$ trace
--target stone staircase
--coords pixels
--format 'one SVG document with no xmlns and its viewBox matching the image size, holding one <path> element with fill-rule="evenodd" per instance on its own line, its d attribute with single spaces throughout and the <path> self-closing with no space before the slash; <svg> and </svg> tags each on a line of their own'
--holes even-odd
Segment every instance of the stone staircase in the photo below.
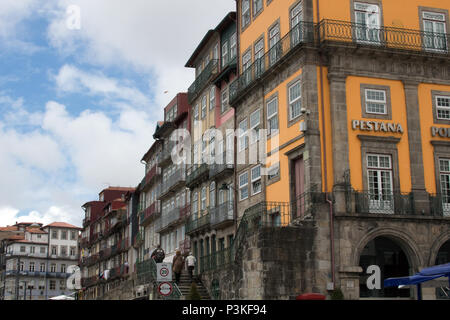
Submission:
<svg viewBox="0 0 450 320">
<path fill-rule="evenodd" d="M 178 286 L 180 290 L 183 295 L 183 298 L 186 299 L 189 294 L 191 286 L 191 282 L 189 279 L 189 275 L 187 271 L 183 270 L 180 278 L 180 282 Z M 197 285 L 197 290 L 201 297 L 201 300 L 210 300 L 210 296 L 209 296 L 208 292 L 201 282 L 198 280 L 197 276 L 194 275 L 194 279 Z"/>
</svg>

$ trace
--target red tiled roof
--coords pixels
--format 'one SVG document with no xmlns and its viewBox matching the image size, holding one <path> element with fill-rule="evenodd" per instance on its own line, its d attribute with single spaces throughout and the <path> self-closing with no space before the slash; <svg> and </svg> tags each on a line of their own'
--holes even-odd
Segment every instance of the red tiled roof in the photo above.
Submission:
<svg viewBox="0 0 450 320">
<path fill-rule="evenodd" d="M 136 188 L 128 187 L 109 187 L 105 189 L 102 192 L 106 190 L 125 191 L 134 191 L 135 189 Z"/>
<path fill-rule="evenodd" d="M 31 233 L 38 234 L 46 234 L 48 233 L 38 228 L 27 228 L 27 230 L 26 231 Z"/>
<path fill-rule="evenodd" d="M 54 222 L 50 224 L 43 227 L 43 228 L 50 227 L 66 228 L 79 229 L 81 230 L 82 228 L 76 226 L 63 222 Z"/>
</svg>

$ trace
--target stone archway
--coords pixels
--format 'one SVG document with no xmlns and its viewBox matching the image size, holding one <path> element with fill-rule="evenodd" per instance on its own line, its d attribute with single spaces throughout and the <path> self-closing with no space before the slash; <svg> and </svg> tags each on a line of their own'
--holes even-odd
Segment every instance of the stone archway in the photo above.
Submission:
<svg viewBox="0 0 450 320">
<path fill-rule="evenodd" d="M 358 244 L 352 258 L 355 266 L 359 266 L 363 269 L 359 281 L 360 284 L 359 289 L 361 298 L 374 298 L 411 297 L 413 293 L 408 289 L 399 290 L 398 288 L 383 288 L 383 282 L 386 278 L 412 275 L 422 265 L 418 249 L 413 239 L 408 235 L 398 230 L 390 228 L 380 228 L 370 232 L 363 237 Z M 368 289 L 366 281 L 370 275 L 366 273 L 369 265 L 375 265 L 379 266 L 381 272 L 380 277 L 381 289 Z"/>
<path fill-rule="evenodd" d="M 443 261 L 441 249 L 446 250 L 446 246 L 448 246 L 450 242 L 450 231 L 439 236 L 434 242 L 430 250 L 430 255 L 429 257 L 427 266 L 432 266 L 438 264 L 442 264 L 437 262 L 438 261 Z M 450 263 L 450 259 L 446 261 Z M 438 256 L 440 255 L 441 257 Z M 446 262 L 441 262 L 444 263 Z"/>
</svg>

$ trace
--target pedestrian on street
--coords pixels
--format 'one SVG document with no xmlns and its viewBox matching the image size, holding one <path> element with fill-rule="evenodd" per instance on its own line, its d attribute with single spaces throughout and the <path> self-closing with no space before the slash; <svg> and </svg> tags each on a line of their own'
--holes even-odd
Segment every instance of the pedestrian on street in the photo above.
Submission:
<svg viewBox="0 0 450 320">
<path fill-rule="evenodd" d="M 156 263 L 162 263 L 165 257 L 165 254 L 163 249 L 162 249 L 160 244 L 158 244 L 156 249 L 155 249 L 151 255 L 151 258 L 155 260 Z"/>
<path fill-rule="evenodd" d="M 180 279 L 180 278 L 184 263 L 184 259 L 182 255 L 180 250 L 178 250 L 177 249 L 176 254 L 173 259 L 172 270 L 174 272 L 175 276 L 175 281 L 178 286 Z"/>
<path fill-rule="evenodd" d="M 187 258 L 186 257 L 186 262 L 189 274 L 190 281 L 194 280 L 193 279 L 193 273 L 195 266 L 196 262 L 196 258 L 192 255 L 192 252 L 189 252 L 189 254 Z"/>
</svg>

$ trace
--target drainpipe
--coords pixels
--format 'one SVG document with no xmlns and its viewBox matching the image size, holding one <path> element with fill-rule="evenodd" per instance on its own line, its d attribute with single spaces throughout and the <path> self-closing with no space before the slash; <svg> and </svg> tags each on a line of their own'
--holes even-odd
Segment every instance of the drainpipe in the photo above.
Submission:
<svg viewBox="0 0 450 320">
<path fill-rule="evenodd" d="M 234 153 L 234 190 L 233 188 L 234 194 L 234 222 L 235 226 L 234 235 L 236 236 L 238 225 L 237 221 L 238 219 L 238 197 L 239 195 L 237 191 L 238 190 L 237 181 L 237 139 L 235 135 L 233 135 Z M 235 81 L 237 81 L 240 73 L 240 38 L 239 9 L 238 0 L 235 0 L 236 4 L 236 36 L 237 50 L 236 48 L 237 53 L 236 58 L 237 58 L 236 67 L 236 77 Z M 236 132 L 237 124 L 237 111 L 234 107 L 234 132 Z M 226 146 L 226 140 L 225 143 Z M 232 192 L 232 190 L 229 191 Z"/>
<path fill-rule="evenodd" d="M 323 67 L 321 62 L 319 66 L 320 76 L 321 105 L 322 121 L 322 138 L 323 144 L 324 166 L 324 181 L 325 187 L 326 201 L 329 205 L 330 230 L 331 264 L 331 272 L 332 276 L 333 288 L 335 283 L 335 263 L 334 240 L 334 230 L 333 209 L 333 205 L 332 201 L 328 198 L 328 190 L 327 167 L 327 149 L 325 129 L 325 121 L 324 98 L 323 73 Z M 320 24 L 320 8 L 319 4 L 320 0 L 316 0 L 317 14 L 317 23 Z"/>
</svg>

